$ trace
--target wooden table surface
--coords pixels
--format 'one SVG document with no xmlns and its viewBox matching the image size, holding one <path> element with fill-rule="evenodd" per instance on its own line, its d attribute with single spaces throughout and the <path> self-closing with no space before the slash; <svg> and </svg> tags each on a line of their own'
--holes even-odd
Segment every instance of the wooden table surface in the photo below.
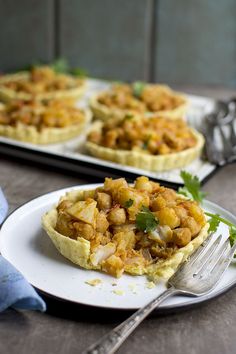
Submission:
<svg viewBox="0 0 236 354">
<path fill-rule="evenodd" d="M 0 353 L 11 354 L 26 354 L 55 353 L 59 354 L 72 353 L 79 354 L 85 348 L 117 325 L 129 315 L 128 312 L 93 309 L 60 302 L 53 299 L 45 298 L 48 308 L 46 313 L 23 311 L 17 311 L 10 309 L 0 314 Z M 194 308 L 169 314 L 154 314 L 145 320 L 124 344 L 118 353 L 144 353 L 205 354 L 236 353 L 236 287 L 218 298 Z M 91 177 L 76 175 L 71 176 L 69 172 L 56 171 L 47 167 L 38 166 L 26 161 L 20 161 L 4 156 L 0 154 L 0 186 L 3 188 L 12 210 L 28 200 L 46 192 L 91 181 Z M 205 184 L 204 189 L 208 194 L 208 198 L 236 214 L 236 163 L 223 168 Z M 206 88 L 184 88 L 190 92 L 225 98 L 232 96 L 232 91 L 223 89 L 213 89 Z M 93 182 L 98 181 L 94 177 Z"/>
</svg>

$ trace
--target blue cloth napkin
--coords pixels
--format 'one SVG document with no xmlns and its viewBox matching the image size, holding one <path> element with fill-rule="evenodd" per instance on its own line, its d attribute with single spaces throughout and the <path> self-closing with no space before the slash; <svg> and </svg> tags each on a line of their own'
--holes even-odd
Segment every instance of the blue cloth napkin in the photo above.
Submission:
<svg viewBox="0 0 236 354">
<path fill-rule="evenodd" d="M 23 309 L 45 311 L 46 309 L 46 305 L 42 298 L 41 298 L 30 284 L 26 280 L 20 272 L 10 263 L 4 258 L 0 255 L 0 313 L 9 307 L 17 309 Z M 8 213 L 8 204 L 0 187 L 0 225 Z"/>
</svg>

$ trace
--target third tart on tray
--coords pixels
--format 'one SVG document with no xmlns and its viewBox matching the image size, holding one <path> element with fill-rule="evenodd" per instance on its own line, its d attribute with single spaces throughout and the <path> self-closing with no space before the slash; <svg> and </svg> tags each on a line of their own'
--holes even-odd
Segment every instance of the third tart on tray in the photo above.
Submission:
<svg viewBox="0 0 236 354">
<path fill-rule="evenodd" d="M 94 123 L 87 138 L 86 146 L 88 150 L 92 155 L 102 159 L 151 171 L 161 171 L 179 168 L 187 165 L 200 155 L 204 144 L 204 139 L 202 135 L 194 129 L 189 127 L 183 120 L 179 119 L 173 120 L 162 117 L 152 117 L 127 115 L 123 118 L 114 118 L 104 122 L 99 121 Z"/>
</svg>

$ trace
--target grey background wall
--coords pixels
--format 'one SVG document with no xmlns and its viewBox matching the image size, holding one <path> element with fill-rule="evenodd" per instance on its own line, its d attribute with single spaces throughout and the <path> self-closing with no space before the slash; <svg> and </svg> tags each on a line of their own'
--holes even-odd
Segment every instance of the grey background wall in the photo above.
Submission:
<svg viewBox="0 0 236 354">
<path fill-rule="evenodd" d="M 19 69 L 38 61 L 49 62 L 59 57 L 67 58 L 72 66 L 77 66 L 87 69 L 90 75 L 119 80 L 134 80 L 138 79 L 180 84 L 217 84 L 236 87 L 236 0 L 88 0 L 0 0 L 0 71 L 11 71 Z"/>
</svg>

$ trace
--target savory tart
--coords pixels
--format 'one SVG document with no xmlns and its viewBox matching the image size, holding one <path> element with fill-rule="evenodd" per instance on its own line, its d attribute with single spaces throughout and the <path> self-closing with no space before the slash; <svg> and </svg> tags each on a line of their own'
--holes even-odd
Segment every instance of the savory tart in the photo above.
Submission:
<svg viewBox="0 0 236 354">
<path fill-rule="evenodd" d="M 26 71 L 13 74 L 3 75 L 0 79 L 0 99 L 5 102 L 13 100 L 46 100 L 62 98 L 66 98 L 77 99 L 82 95 L 85 89 L 85 80 L 80 78 L 76 78 L 70 75 L 58 73 L 48 66 L 33 67 L 30 71 Z"/>
<path fill-rule="evenodd" d="M 124 118 L 114 118 L 103 123 L 99 121 L 93 124 L 87 139 L 86 147 L 91 154 L 99 158 L 152 171 L 163 171 L 183 167 L 191 162 L 200 155 L 204 142 L 203 136 L 195 130 L 191 128 L 182 120 L 174 120 L 158 117 L 135 116 L 129 115 Z"/>
<path fill-rule="evenodd" d="M 14 139 L 37 144 L 46 144 L 64 141 L 79 135 L 84 129 L 86 125 L 91 119 L 91 115 L 90 111 L 80 109 L 73 106 L 66 100 L 37 101 L 13 101 L 6 104 L 1 104 L 0 109 L 0 135 Z"/>
<path fill-rule="evenodd" d="M 203 211 L 198 203 L 187 199 L 171 189 L 161 186 L 157 183 L 151 181 L 146 177 L 142 176 L 137 178 L 133 185 L 129 185 L 124 178 L 116 179 L 106 178 L 104 185 L 92 190 L 75 190 L 68 193 L 60 199 L 59 204 L 44 215 L 42 221 L 43 227 L 60 253 L 74 263 L 84 268 L 104 271 L 112 276 L 119 277 L 125 272 L 135 275 L 147 274 L 151 279 L 156 281 L 162 278 L 167 279 L 176 271 L 177 267 L 191 255 L 202 243 L 208 235 L 208 225 Z"/>
<path fill-rule="evenodd" d="M 147 84 L 135 83 L 131 85 L 125 84 L 115 84 L 108 90 L 93 96 L 90 102 L 90 106 L 96 119 L 106 120 L 114 116 L 123 117 L 127 114 L 141 114 L 146 113 L 148 116 L 157 115 L 171 119 L 184 118 L 187 110 L 187 100 L 185 96 L 172 90 L 167 85 Z"/>
</svg>

